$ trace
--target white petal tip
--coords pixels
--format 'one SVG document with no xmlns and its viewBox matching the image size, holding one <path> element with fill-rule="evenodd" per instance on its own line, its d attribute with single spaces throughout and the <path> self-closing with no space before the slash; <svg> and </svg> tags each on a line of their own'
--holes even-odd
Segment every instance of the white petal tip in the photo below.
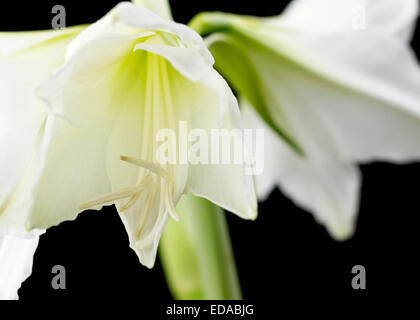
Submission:
<svg viewBox="0 0 420 320">
<path fill-rule="evenodd" d="M 354 234 L 355 229 L 353 225 L 354 224 L 348 223 L 350 224 L 344 224 L 337 227 L 327 229 L 329 233 L 333 239 L 339 242 L 343 242 L 349 240 Z"/>
</svg>

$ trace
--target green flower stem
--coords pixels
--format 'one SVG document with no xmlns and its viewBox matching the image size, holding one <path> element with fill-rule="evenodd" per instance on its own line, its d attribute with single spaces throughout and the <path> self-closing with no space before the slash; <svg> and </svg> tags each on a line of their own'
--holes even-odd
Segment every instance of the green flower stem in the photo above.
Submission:
<svg viewBox="0 0 420 320">
<path fill-rule="evenodd" d="M 223 210 L 204 199 L 189 195 L 184 195 L 176 208 L 182 220 L 177 223 L 170 220 L 162 237 L 159 252 L 161 260 L 170 290 L 176 299 L 210 299 L 231 300 L 243 299 L 238 278 L 226 220 Z"/>
</svg>

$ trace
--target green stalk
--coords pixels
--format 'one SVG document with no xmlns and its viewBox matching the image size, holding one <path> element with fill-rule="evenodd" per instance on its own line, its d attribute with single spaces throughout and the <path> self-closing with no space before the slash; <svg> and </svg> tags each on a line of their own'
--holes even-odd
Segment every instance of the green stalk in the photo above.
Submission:
<svg viewBox="0 0 420 320">
<path fill-rule="evenodd" d="M 225 215 L 222 210 L 207 200 L 190 195 L 184 195 L 176 208 L 182 220 L 178 223 L 171 221 L 166 228 L 162 238 L 159 253 L 170 290 L 176 299 L 197 299 L 234 300 L 243 299 L 238 278 Z"/>
</svg>

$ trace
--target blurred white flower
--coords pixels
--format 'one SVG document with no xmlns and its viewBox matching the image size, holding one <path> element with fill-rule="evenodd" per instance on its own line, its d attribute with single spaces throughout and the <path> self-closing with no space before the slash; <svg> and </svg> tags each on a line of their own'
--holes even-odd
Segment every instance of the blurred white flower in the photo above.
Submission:
<svg viewBox="0 0 420 320">
<path fill-rule="evenodd" d="M 358 209 L 361 178 L 357 164 L 380 160 L 402 163 L 419 160 L 420 156 L 420 74 L 417 60 L 409 45 L 418 12 L 418 0 L 294 0 L 281 16 L 261 18 L 218 13 L 204 13 L 197 16 L 189 25 L 203 35 L 211 34 L 207 40 L 218 69 L 228 79 L 243 101 L 243 115 L 249 126 L 267 129 L 265 144 L 265 172 L 256 178 L 257 190 L 261 199 L 265 199 L 274 187 L 278 186 L 301 207 L 311 212 L 320 223 L 324 224 L 335 239 L 346 239 L 353 233 Z M 354 19 L 359 19 L 360 8 L 365 15 L 365 28 L 354 28 Z"/>
</svg>

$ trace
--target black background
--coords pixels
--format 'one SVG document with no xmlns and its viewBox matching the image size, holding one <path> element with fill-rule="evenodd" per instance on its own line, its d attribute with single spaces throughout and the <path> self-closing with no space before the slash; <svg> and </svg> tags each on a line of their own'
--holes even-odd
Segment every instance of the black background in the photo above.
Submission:
<svg viewBox="0 0 420 320">
<path fill-rule="evenodd" d="M 417 276 L 419 264 L 416 260 L 419 236 L 418 229 L 420 164 L 400 166 L 382 163 L 362 166 L 363 184 L 357 232 L 351 240 L 341 243 L 333 241 L 322 226 L 318 225 L 311 216 L 297 207 L 278 190 L 273 193 L 267 202 L 260 204 L 259 217 L 256 222 L 244 221 L 229 213 L 228 220 L 239 273 L 245 298 L 251 301 L 266 301 L 289 297 L 314 300 L 334 297 L 342 299 L 356 299 L 379 296 L 401 296 L 417 288 Z M 152 271 L 140 265 L 135 254 L 128 246 L 128 239 L 117 213 L 112 206 L 99 212 L 83 212 L 75 222 L 66 222 L 49 230 L 42 238 L 34 259 L 33 274 L 23 285 L 19 292 L 22 301 L 62 298 L 86 298 L 134 299 L 139 302 L 171 300 L 159 262 Z M 66 7 L 68 25 L 95 22 L 119 1 L 60 1 L 43 1 L 13 2 L 2 8 L 0 14 L 0 31 L 50 29 L 52 19 L 51 8 L 57 3 Z M 173 14 L 176 21 L 186 23 L 198 12 L 208 10 L 215 10 L 254 15 L 274 15 L 280 13 L 288 1 L 256 2 L 208 0 L 204 1 L 171 0 Z M 351 287 L 351 267 L 357 264 L 365 265 L 367 272 L 367 290 L 354 291 Z M 67 290 L 53 290 L 51 286 L 51 268 L 58 264 L 65 265 L 67 273 Z M 418 31 L 413 44 L 419 44 Z M 327 308 L 330 300 L 322 300 Z"/>
</svg>

